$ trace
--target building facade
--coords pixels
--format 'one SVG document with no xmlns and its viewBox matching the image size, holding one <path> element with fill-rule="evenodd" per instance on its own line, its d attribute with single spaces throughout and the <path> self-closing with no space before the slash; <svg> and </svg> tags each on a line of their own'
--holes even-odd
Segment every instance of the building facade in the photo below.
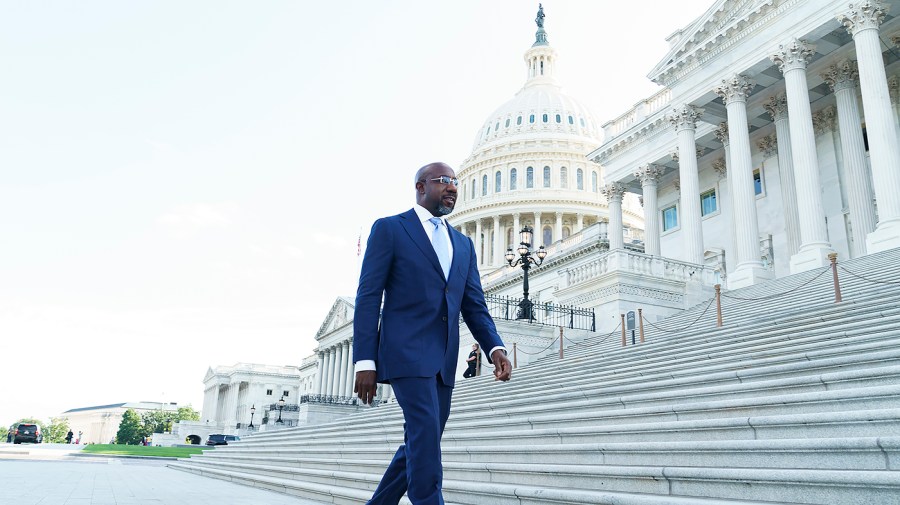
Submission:
<svg viewBox="0 0 900 505">
<path fill-rule="evenodd" d="M 256 409 L 253 418 L 254 425 L 259 426 L 263 423 L 270 406 L 276 404 L 283 397 L 287 403 L 294 403 L 300 392 L 300 374 L 297 366 L 278 366 L 243 363 L 238 363 L 232 366 L 220 366 L 209 368 L 204 378 L 204 399 L 201 415 L 201 422 L 219 426 L 223 433 L 232 433 L 232 430 L 246 427 L 251 421 L 251 407 Z"/>
<path fill-rule="evenodd" d="M 900 144 L 898 140 L 898 40 L 900 21 L 888 13 L 897 2 L 821 0 L 717 0 L 704 15 L 669 37 L 670 51 L 648 76 L 665 89 L 603 126 L 607 139 L 588 158 L 604 165 L 610 187 L 642 195 L 644 203 L 645 249 L 647 253 L 715 267 L 730 289 L 828 265 L 830 252 L 851 258 L 900 246 Z M 618 236 L 623 231 L 613 226 L 608 233 Z"/>
<path fill-rule="evenodd" d="M 128 409 L 132 409 L 139 415 L 145 412 L 158 411 L 177 413 L 178 407 L 177 403 L 151 402 L 130 402 L 71 409 L 64 412 L 60 416 L 67 419 L 72 432 L 81 444 L 108 444 L 116 437 L 123 415 Z M 77 434 L 81 433 L 80 440 Z"/>
</svg>

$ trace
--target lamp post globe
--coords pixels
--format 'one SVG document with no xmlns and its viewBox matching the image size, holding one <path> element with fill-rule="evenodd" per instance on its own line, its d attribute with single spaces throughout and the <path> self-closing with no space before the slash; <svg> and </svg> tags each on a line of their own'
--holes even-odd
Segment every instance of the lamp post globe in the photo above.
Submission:
<svg viewBox="0 0 900 505">
<path fill-rule="evenodd" d="M 249 424 L 248 428 L 251 429 L 254 427 L 253 422 L 253 418 L 255 414 L 256 408 L 255 410 L 255 405 L 256 404 L 252 405 L 250 410 L 251 416 L 250 424 Z"/>
</svg>

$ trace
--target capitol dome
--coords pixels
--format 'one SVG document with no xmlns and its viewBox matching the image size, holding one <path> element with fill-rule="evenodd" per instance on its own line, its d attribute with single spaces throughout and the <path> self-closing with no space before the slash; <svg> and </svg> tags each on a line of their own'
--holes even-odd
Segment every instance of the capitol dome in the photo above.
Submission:
<svg viewBox="0 0 900 505">
<path fill-rule="evenodd" d="M 529 225 L 534 229 L 535 245 L 549 246 L 578 233 L 586 227 L 609 220 L 606 199 L 601 193 L 603 185 L 602 167 L 586 157 L 601 144 L 601 131 L 588 108 L 564 92 L 555 77 L 557 53 L 549 44 L 543 25 L 544 15 L 541 8 L 536 20 L 538 27 L 534 44 L 525 52 L 526 82 L 514 97 L 490 114 L 475 135 L 472 153 L 462 164 L 457 176 L 460 180 L 459 195 L 454 213 L 448 217 L 451 223 L 474 241 L 481 273 L 504 267 L 506 249 L 517 245 L 518 233 L 522 226 Z M 637 232 L 642 228 L 642 216 L 628 205 L 623 216 L 627 241 L 632 231 Z"/>
</svg>

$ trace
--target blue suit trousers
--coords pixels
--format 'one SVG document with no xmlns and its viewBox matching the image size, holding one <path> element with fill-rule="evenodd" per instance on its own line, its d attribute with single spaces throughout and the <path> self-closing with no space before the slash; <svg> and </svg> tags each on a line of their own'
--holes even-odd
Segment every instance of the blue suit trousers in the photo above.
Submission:
<svg viewBox="0 0 900 505">
<path fill-rule="evenodd" d="M 399 447 L 368 505 L 397 505 L 405 492 L 413 505 L 443 505 L 442 489 L 442 472 L 440 440 L 449 415 L 453 388 L 444 384 L 438 375 L 430 378 L 423 377 L 395 378 L 391 380 L 391 385 L 404 416 L 404 444 Z"/>
</svg>

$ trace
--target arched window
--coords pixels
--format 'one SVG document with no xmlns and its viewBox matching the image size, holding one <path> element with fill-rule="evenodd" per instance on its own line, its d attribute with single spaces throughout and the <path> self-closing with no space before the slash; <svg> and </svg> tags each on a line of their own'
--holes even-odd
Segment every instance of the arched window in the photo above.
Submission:
<svg viewBox="0 0 900 505">
<path fill-rule="evenodd" d="M 521 115 L 517 117 L 516 125 L 521 125 L 522 123 L 522 117 Z"/>
<path fill-rule="evenodd" d="M 592 191 L 594 192 L 598 192 L 598 175 L 596 171 L 592 171 L 592 182 L 591 180 L 592 187 Z"/>
<path fill-rule="evenodd" d="M 568 188 L 567 175 L 567 168 L 565 167 L 561 167 L 560 170 L 560 187 L 564 189 Z"/>
<path fill-rule="evenodd" d="M 556 123 L 561 123 L 561 116 L 560 114 L 556 114 L 555 119 L 556 119 Z"/>
<path fill-rule="evenodd" d="M 580 190 L 584 190 L 583 169 L 579 168 L 578 167 L 576 175 L 576 179 L 577 189 Z"/>
<path fill-rule="evenodd" d="M 548 225 L 543 227 L 542 234 L 543 241 L 542 245 L 546 247 L 552 245 L 552 227 Z"/>
<path fill-rule="evenodd" d="M 513 246 L 513 241 L 514 231 L 512 227 L 513 226 L 511 226 L 507 228 L 507 235 L 506 239 L 507 248 L 512 248 Z"/>
<path fill-rule="evenodd" d="M 516 168 L 512 168 L 510 172 L 510 176 L 509 189 L 512 190 L 516 190 L 517 188 L 517 170 Z"/>
<path fill-rule="evenodd" d="M 507 118 L 505 122 L 505 128 L 508 128 L 510 125 L 510 118 Z"/>
<path fill-rule="evenodd" d="M 534 186 L 534 171 L 533 167 L 527 167 L 526 172 L 526 188 L 533 188 Z"/>
<path fill-rule="evenodd" d="M 568 118 L 568 124 L 573 125 L 574 125 L 574 119 L 572 115 L 569 115 Z"/>
<path fill-rule="evenodd" d="M 551 187 L 551 170 L 549 166 L 545 166 L 543 170 L 543 188 L 547 188 Z"/>
<path fill-rule="evenodd" d="M 529 120 L 530 123 L 534 123 L 535 122 L 535 118 L 534 114 L 531 114 Z"/>
<path fill-rule="evenodd" d="M 487 175 L 483 175 L 482 180 L 482 196 L 486 196 L 487 195 L 488 187 L 488 180 Z"/>
<path fill-rule="evenodd" d="M 466 184 L 467 183 L 463 182 L 462 191 L 462 199 L 465 200 L 467 194 L 466 189 Z"/>
<path fill-rule="evenodd" d="M 549 119 L 548 114 L 543 114 L 542 117 L 543 122 L 546 123 L 547 123 Z"/>
<path fill-rule="evenodd" d="M 495 192 L 497 193 L 501 192 L 502 188 L 501 183 L 501 173 L 500 171 L 496 171 L 495 176 Z"/>
<path fill-rule="evenodd" d="M 485 136 L 487 137 L 490 133 L 491 128 L 489 125 L 486 130 Z"/>
<path fill-rule="evenodd" d="M 471 181 L 471 197 L 473 200 L 476 196 L 476 179 L 473 178 Z"/>
<path fill-rule="evenodd" d="M 585 126 L 585 122 L 583 118 L 584 117 L 581 117 L 579 118 L 581 127 L 584 128 Z"/>
<path fill-rule="evenodd" d="M 569 227 L 565 226 L 562 230 L 562 235 L 561 239 L 563 240 L 567 238 L 571 235 L 571 231 Z"/>
</svg>

